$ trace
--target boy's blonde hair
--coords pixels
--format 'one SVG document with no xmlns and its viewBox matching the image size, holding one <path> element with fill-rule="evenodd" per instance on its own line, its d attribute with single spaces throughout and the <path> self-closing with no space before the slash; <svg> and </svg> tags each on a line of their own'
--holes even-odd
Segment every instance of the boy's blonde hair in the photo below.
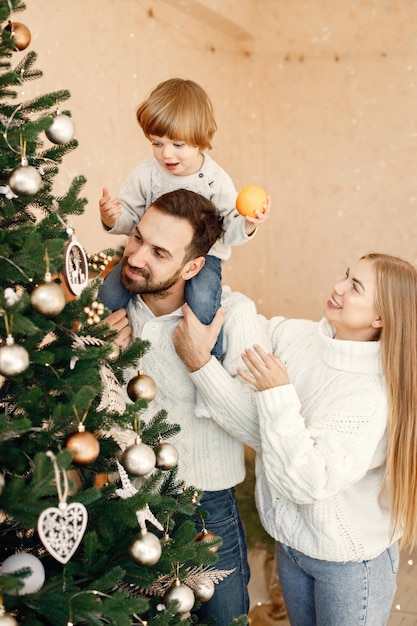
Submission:
<svg viewBox="0 0 417 626">
<path fill-rule="evenodd" d="M 211 141 L 217 128 L 214 117 L 212 104 L 208 96 L 202 87 L 193 81 L 177 78 L 173 78 L 158 84 L 149 95 L 139 106 L 136 113 L 138 122 L 147 138 L 152 134 L 161 137 L 165 136 L 173 140 L 181 140 L 192 146 L 197 146 L 201 151 L 212 148 Z"/>
</svg>

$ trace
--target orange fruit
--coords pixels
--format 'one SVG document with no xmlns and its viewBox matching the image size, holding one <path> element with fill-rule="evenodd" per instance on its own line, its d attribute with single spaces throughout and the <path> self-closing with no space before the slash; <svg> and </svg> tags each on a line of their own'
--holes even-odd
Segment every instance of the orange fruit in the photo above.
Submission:
<svg viewBox="0 0 417 626">
<path fill-rule="evenodd" d="M 267 194 L 264 189 L 256 185 L 247 185 L 242 188 L 237 197 L 236 202 L 236 207 L 239 213 L 245 216 L 256 217 L 255 211 L 265 212 L 263 206 L 267 201 Z"/>
</svg>

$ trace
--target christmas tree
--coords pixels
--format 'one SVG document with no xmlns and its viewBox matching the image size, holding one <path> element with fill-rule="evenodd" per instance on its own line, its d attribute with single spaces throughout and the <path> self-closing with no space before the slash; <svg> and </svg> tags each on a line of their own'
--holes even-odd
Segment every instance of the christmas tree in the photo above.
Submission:
<svg viewBox="0 0 417 626">
<path fill-rule="evenodd" d="M 28 27 L 14 18 L 26 6 L 19 0 L 1 1 L 0 7 L 0 262 L 0 625 L 57 626 L 112 624 L 116 625 L 197 623 L 196 609 L 215 592 L 215 584 L 228 574 L 215 569 L 216 551 L 222 540 L 204 531 L 204 514 L 198 506 L 201 493 L 177 480 L 177 451 L 167 440 L 180 429 L 161 410 L 145 425 L 139 416 L 155 393 L 153 380 L 140 371 L 140 358 L 151 346 L 137 339 L 125 351 L 115 344 L 116 334 L 105 321 L 108 314 L 95 295 L 111 251 L 86 254 L 69 224 L 70 216 L 82 214 L 87 201 L 79 196 L 86 179 L 74 177 L 64 195 L 54 196 L 54 181 L 65 155 L 77 148 L 71 112 L 61 107 L 71 96 L 65 89 L 26 101 L 22 100 L 22 85 L 43 75 L 36 67 L 37 55 L 30 48 L 31 35 Z M 125 388 L 122 370 L 129 365 L 138 366 L 138 373 Z M 203 530 L 197 534 L 195 523 L 200 520 Z"/>
</svg>

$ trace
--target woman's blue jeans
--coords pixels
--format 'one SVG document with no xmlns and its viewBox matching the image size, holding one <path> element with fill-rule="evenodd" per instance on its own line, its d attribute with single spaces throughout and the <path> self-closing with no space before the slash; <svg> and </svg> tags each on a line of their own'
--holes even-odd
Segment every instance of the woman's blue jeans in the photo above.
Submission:
<svg viewBox="0 0 417 626">
<path fill-rule="evenodd" d="M 247 548 L 245 534 L 238 511 L 234 488 L 224 490 L 204 493 L 200 505 L 201 509 L 210 513 L 204 523 L 206 529 L 221 537 L 224 542 L 218 552 L 218 560 L 213 568 L 221 570 L 236 570 L 215 586 L 215 592 L 211 600 L 203 603 L 198 613 L 199 619 L 204 620 L 215 615 L 217 619 L 214 626 L 228 626 L 233 619 L 249 612 L 249 602 L 248 587 L 250 572 L 247 557 Z M 196 529 L 201 531 L 201 526 Z"/>
<path fill-rule="evenodd" d="M 291 626 L 383 626 L 387 624 L 396 589 L 396 580 L 399 564 L 399 552 L 397 544 L 393 545 L 376 558 L 360 562 L 333 562 L 314 559 L 282 544 L 277 544 L 276 552 L 279 578 Z"/>
<path fill-rule="evenodd" d="M 185 300 L 201 322 L 209 325 L 221 304 L 221 294 L 222 268 L 220 259 L 208 254 L 204 265 L 198 274 L 186 282 L 185 289 Z M 99 289 L 99 297 L 102 303 L 112 311 L 127 307 L 132 294 L 124 290 L 120 282 L 122 263 L 121 260 L 105 278 Z M 221 330 L 215 345 L 211 353 L 220 361 L 222 355 L 222 332 Z"/>
</svg>

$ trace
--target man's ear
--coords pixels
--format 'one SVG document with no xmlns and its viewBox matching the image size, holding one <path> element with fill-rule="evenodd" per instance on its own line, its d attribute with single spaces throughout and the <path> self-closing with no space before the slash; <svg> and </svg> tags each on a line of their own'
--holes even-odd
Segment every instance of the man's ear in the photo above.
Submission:
<svg viewBox="0 0 417 626">
<path fill-rule="evenodd" d="M 183 269 L 181 276 L 184 280 L 188 280 L 194 277 L 201 270 L 205 263 L 205 257 L 200 256 L 186 263 Z"/>
</svg>

